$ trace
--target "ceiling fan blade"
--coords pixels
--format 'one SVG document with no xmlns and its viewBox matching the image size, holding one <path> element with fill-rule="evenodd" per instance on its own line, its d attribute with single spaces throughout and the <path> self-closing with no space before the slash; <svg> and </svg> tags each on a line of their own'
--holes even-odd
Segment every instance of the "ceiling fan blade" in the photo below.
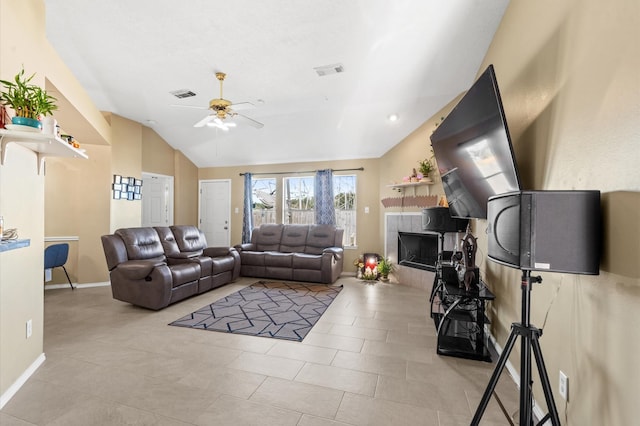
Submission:
<svg viewBox="0 0 640 426">
<path fill-rule="evenodd" d="M 193 127 L 202 127 L 206 125 L 210 122 L 215 118 L 215 115 L 209 115 L 204 118 L 196 123 L 195 123 Z"/>
<path fill-rule="evenodd" d="M 246 110 L 255 109 L 256 107 L 253 103 L 249 102 L 243 102 L 239 103 L 232 103 L 231 108 L 235 111 L 241 111 Z"/>
<path fill-rule="evenodd" d="M 236 123 L 231 122 L 227 121 L 224 121 L 217 117 L 215 117 L 215 118 L 207 123 L 207 126 L 211 127 L 215 127 L 220 129 L 226 132 L 230 129 L 228 128 L 236 127 Z"/>
<path fill-rule="evenodd" d="M 259 129 L 265 126 L 264 125 L 264 124 L 253 119 L 247 116 L 240 114 L 234 114 L 239 118 L 245 123 L 255 128 Z"/>
</svg>

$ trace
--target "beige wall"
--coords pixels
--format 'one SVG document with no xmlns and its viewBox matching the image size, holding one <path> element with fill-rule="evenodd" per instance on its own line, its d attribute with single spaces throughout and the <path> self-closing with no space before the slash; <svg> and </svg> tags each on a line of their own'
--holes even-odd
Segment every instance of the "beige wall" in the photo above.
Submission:
<svg viewBox="0 0 640 426">
<path fill-rule="evenodd" d="M 77 237 L 77 241 L 70 241 L 70 253 L 66 268 L 73 283 L 94 283 L 108 281 L 108 274 L 100 242 L 100 236 L 109 233 L 109 212 L 111 193 L 111 148 L 107 146 L 82 144 L 82 148 L 87 150 L 88 160 L 60 158 L 51 158 L 47 160 L 47 168 L 45 180 L 45 237 Z M 67 282 L 63 271 L 59 267 L 53 271 L 53 278 L 46 284 L 58 284 Z"/>
<path fill-rule="evenodd" d="M 142 126 L 138 123 L 116 115 L 110 115 L 112 132 L 111 174 L 141 179 L 142 167 Z M 141 227 L 142 216 L 141 201 L 117 200 L 111 199 L 110 233 L 119 228 L 134 227 Z"/>
<path fill-rule="evenodd" d="M 7 148 L 7 156 L 5 164 L 0 167 L 0 211 L 7 228 L 17 228 L 20 239 L 30 239 L 30 246 L 6 252 L 0 252 L 0 396 L 4 394 L 26 369 L 43 354 L 43 293 L 42 289 L 44 240 L 44 180 L 42 175 L 38 175 L 36 154 L 25 148 L 11 144 Z M 25 333 L 27 320 L 32 320 L 33 334 L 28 340 Z"/>
<path fill-rule="evenodd" d="M 174 159 L 175 169 L 175 177 L 174 184 L 175 188 L 174 219 L 174 224 L 188 224 L 197 226 L 198 214 L 198 168 L 183 154 L 179 151 L 175 151 Z"/>
<path fill-rule="evenodd" d="M 174 156 L 175 150 L 169 145 L 152 129 L 145 126 L 141 126 L 141 135 L 142 139 L 141 152 L 141 167 L 143 172 L 159 174 L 169 176 L 174 176 L 175 165 L 174 162 Z"/>
<path fill-rule="evenodd" d="M 29 366 L 42 359 L 43 347 L 43 307 L 42 274 L 44 242 L 44 177 L 38 174 L 36 153 L 11 143 L 6 149 L 6 162 L 0 166 L 0 212 L 7 228 L 17 228 L 20 238 L 30 240 L 30 246 L 12 251 L 0 253 L 0 396 L 4 396 L 7 391 Z M 34 82 L 45 85 L 44 65 L 51 52 L 46 49 L 38 50 L 33 46 L 40 46 L 44 38 L 44 16 L 41 2 L 28 1 L 16 2 L 0 0 L 0 79 L 11 79 L 20 69 L 22 65 L 31 72 L 37 72 Z M 30 318 L 33 322 L 33 335 L 28 340 L 25 335 L 26 323 Z M 22 50 L 35 53 L 17 57 L 14 52 Z M 22 33 L 22 37 L 14 36 Z"/>
<path fill-rule="evenodd" d="M 282 194 L 282 175 L 270 175 L 269 172 L 291 172 L 310 171 L 329 168 L 338 169 L 347 169 L 364 167 L 364 171 L 346 172 L 334 172 L 338 174 L 355 174 L 357 178 L 357 248 L 345 250 L 345 271 L 350 271 L 349 267 L 359 254 L 366 252 L 376 252 L 382 254 L 384 251 L 383 242 L 376 231 L 380 227 L 379 220 L 381 204 L 379 187 L 378 183 L 379 159 L 363 159 L 331 162 L 315 162 L 276 164 L 257 166 L 206 168 L 199 170 L 199 180 L 220 179 L 231 179 L 231 245 L 240 244 L 242 236 L 242 214 L 243 210 L 244 178 L 238 174 L 246 172 L 259 173 L 259 177 L 276 177 L 278 184 L 278 194 Z M 280 195 L 277 202 L 278 215 L 281 219 L 281 211 L 282 199 Z M 369 207 L 369 213 L 364 213 L 365 207 Z"/>
</svg>

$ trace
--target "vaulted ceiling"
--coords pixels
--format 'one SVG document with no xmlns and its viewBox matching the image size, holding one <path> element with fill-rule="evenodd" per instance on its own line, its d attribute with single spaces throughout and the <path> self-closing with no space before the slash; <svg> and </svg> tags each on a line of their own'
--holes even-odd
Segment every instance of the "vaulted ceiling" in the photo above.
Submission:
<svg viewBox="0 0 640 426">
<path fill-rule="evenodd" d="M 74 0 L 46 0 L 47 37 L 100 110 L 112 112 L 152 128 L 166 141 L 200 167 L 264 164 L 379 157 L 394 146 L 473 82 L 509 0 L 239 0 L 229 1 L 207 0 L 120 0 L 98 1 Z M 208 114 L 209 99 L 220 97 L 220 87 L 214 73 L 218 71 L 226 73 L 223 96 L 234 104 L 250 102 L 250 108 L 237 109 L 240 114 L 265 125 L 260 129 L 247 124 L 252 121 L 236 116 L 237 127 L 226 131 L 213 127 L 192 127 Z M 316 67 L 342 68 L 342 72 L 319 76 Z M 171 92 L 192 91 L 196 96 L 178 98 Z M 395 122 L 387 118 L 394 113 L 399 117 Z"/>
</svg>

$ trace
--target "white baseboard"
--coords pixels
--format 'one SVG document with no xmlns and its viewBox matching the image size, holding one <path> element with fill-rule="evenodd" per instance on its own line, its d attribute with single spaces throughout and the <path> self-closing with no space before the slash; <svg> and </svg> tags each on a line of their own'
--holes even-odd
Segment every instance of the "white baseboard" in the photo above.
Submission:
<svg viewBox="0 0 640 426">
<path fill-rule="evenodd" d="M 0 396 L 0 409 L 2 409 L 5 405 L 20 389 L 26 382 L 44 362 L 46 358 L 44 352 L 37 357 L 37 358 L 18 378 L 7 390 L 5 393 Z"/>
<path fill-rule="evenodd" d="M 95 287 L 110 286 L 110 282 L 108 280 L 107 282 L 85 283 L 81 284 L 73 283 L 74 288 L 88 288 Z M 57 284 L 45 285 L 45 290 L 60 289 L 71 289 L 68 283 L 64 284 Z"/>
</svg>

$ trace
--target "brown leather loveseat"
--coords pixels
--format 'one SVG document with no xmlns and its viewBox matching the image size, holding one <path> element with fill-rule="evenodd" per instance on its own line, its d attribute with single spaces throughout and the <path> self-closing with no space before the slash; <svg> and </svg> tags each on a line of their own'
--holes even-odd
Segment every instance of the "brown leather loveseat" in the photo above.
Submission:
<svg viewBox="0 0 640 426">
<path fill-rule="evenodd" d="M 205 292 L 233 281 L 238 278 L 240 271 L 240 258 L 235 248 L 219 247 L 207 247 L 206 238 L 196 226 L 184 226 L 125 228 L 116 230 L 114 234 L 101 237 L 110 276 L 113 298 L 146 308 L 157 310 L 188 297 Z"/>
<path fill-rule="evenodd" d="M 344 230 L 331 225 L 269 224 L 264 224 L 252 230 L 251 242 L 234 246 L 241 257 L 241 275 L 245 276 L 322 283 L 333 283 L 338 279 L 343 269 L 343 250 L 342 241 Z"/>
</svg>

